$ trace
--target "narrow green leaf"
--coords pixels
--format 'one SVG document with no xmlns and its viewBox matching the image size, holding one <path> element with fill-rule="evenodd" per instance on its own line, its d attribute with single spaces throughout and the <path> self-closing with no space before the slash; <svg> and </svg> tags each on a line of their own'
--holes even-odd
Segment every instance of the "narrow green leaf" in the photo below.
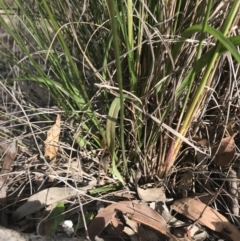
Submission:
<svg viewBox="0 0 240 241">
<path fill-rule="evenodd" d="M 201 58 L 196 61 L 195 65 L 195 69 L 196 75 L 200 71 L 205 67 L 206 67 L 209 62 L 210 62 L 215 50 L 216 49 L 212 48 L 202 56 L 201 57 Z M 178 98 L 184 88 L 188 85 L 190 77 L 191 76 L 193 72 L 193 68 L 192 68 L 185 77 L 180 85 L 177 90 L 177 98 Z M 234 36 L 229 38 L 229 39 L 234 46 L 240 46 L 240 35 L 236 36 Z M 226 46 L 221 45 L 221 47 L 219 51 L 219 55 L 225 54 L 224 53 L 228 50 L 224 47 Z"/>
<path fill-rule="evenodd" d="M 115 143 L 115 130 L 118 116 L 120 108 L 120 98 L 118 97 L 116 97 L 113 101 L 110 107 L 107 119 L 106 128 L 106 132 L 107 142 L 109 149 L 110 153 L 112 154 L 114 153 Z"/>
<path fill-rule="evenodd" d="M 92 195 L 94 195 L 96 194 L 109 192 L 120 190 L 118 189 L 122 188 L 122 184 L 120 183 L 114 183 L 112 184 L 111 184 L 101 187 L 93 189 L 88 192 Z"/>
<path fill-rule="evenodd" d="M 236 46 L 240 44 L 239 42 L 240 40 L 240 36 L 236 36 L 228 38 L 223 35 L 220 31 L 213 28 L 209 26 L 206 26 L 205 32 L 206 32 L 214 36 L 223 46 L 220 47 L 221 51 L 223 51 L 223 49 L 230 51 L 231 53 L 238 62 L 240 63 L 240 56 L 237 50 L 234 46 L 235 45 Z M 187 39 L 193 34 L 197 32 L 201 32 L 202 30 L 202 25 L 195 25 L 186 29 L 183 33 L 181 37 L 182 37 L 182 41 L 179 41 L 174 47 L 172 52 L 173 58 L 175 60 L 180 50 L 186 39 Z"/>
<path fill-rule="evenodd" d="M 120 112 L 120 139 L 122 152 L 125 169 L 125 173 L 128 174 L 127 168 L 127 164 L 125 152 L 124 128 L 124 103 L 123 86 L 122 69 L 121 65 L 120 50 L 119 37 L 118 26 L 118 22 L 116 18 L 116 14 L 119 13 L 118 9 L 118 5 L 116 1 L 108 0 L 106 0 L 108 7 L 111 19 L 111 23 L 113 36 L 113 45 L 115 54 L 116 62 L 116 66 L 117 72 L 116 72 L 118 83 L 119 89 L 120 107 L 121 105 Z"/>
<path fill-rule="evenodd" d="M 58 202 L 57 205 L 52 211 L 49 217 L 49 220 L 47 221 L 47 225 L 49 225 L 49 229 L 50 233 L 49 234 L 50 236 L 54 236 L 57 228 L 59 224 L 63 221 L 64 221 L 64 216 L 63 214 L 65 209 L 64 204 L 64 202 Z"/>
<path fill-rule="evenodd" d="M 114 175 L 122 182 L 123 180 L 121 176 L 116 167 L 115 162 L 115 148 L 116 130 L 116 126 L 119 113 L 121 105 L 120 104 L 120 98 L 118 97 L 116 97 L 113 101 L 110 107 L 107 119 L 106 128 L 106 132 L 107 144 L 109 148 L 110 153 L 112 158 L 112 170 Z"/>
</svg>

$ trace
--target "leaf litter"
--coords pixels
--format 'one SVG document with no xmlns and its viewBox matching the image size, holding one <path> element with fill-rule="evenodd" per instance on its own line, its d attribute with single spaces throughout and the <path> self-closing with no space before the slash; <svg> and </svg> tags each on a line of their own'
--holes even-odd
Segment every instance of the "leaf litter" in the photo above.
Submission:
<svg viewBox="0 0 240 241">
<path fill-rule="evenodd" d="M 188 240 L 199 237 L 199 240 L 205 240 L 207 233 L 198 227 L 192 226 L 188 231 L 185 227 L 186 223 L 182 222 L 171 215 L 169 211 L 159 212 L 150 207 L 145 203 L 165 203 L 168 201 L 163 186 L 149 188 L 149 185 L 144 188 L 140 187 L 138 183 L 142 174 L 135 178 L 135 188 L 140 199 L 143 203 L 137 203 L 134 201 L 121 201 L 109 205 L 97 214 L 87 227 L 90 238 L 94 240 L 95 236 L 99 236 L 110 225 L 123 236 L 127 234 L 136 237 L 144 239 L 144 234 L 149 233 L 149 238 L 151 234 L 153 241 L 155 236 L 151 231 L 146 229 L 148 227 L 174 240 L 180 240 L 184 238 Z M 21 220 L 32 218 L 41 210 L 45 210 L 38 218 L 43 219 L 48 218 L 49 214 L 55 208 L 58 203 L 63 201 L 65 206 L 68 203 L 67 200 L 74 200 L 80 194 L 81 196 L 88 195 L 97 183 L 96 179 L 94 184 L 78 189 L 53 187 L 47 188 L 30 196 L 27 201 L 13 212 L 12 219 L 16 224 L 21 222 Z M 176 200 L 172 206 L 173 210 L 177 211 L 196 223 L 207 227 L 218 232 L 225 232 L 234 241 L 236 241 L 239 233 L 235 226 L 230 223 L 227 219 L 215 210 L 198 201 L 188 198 Z M 50 148 L 47 150 L 51 150 L 52 160 L 57 161 L 57 148 L 52 148 L 52 144 L 56 145 L 60 138 L 52 138 L 56 133 L 60 135 L 60 127 L 56 128 L 56 123 L 60 120 L 58 117 L 54 128 L 50 128 L 48 132 L 48 137 L 44 144 Z M 188 170 L 182 176 L 176 189 L 187 194 L 192 187 L 194 180 L 192 171 Z M 233 137 L 225 139 L 219 144 L 223 146 L 221 150 L 215 153 L 218 159 L 229 150 L 228 146 L 233 143 Z M 43 231 L 40 232 L 45 235 L 53 232 L 57 226 L 53 221 L 54 226 L 51 227 L 51 221 L 42 221 Z M 125 219 L 125 221 L 129 219 L 132 223 L 128 228 L 122 223 L 119 214 L 120 212 Z M 11 168 L 11 161 L 15 158 L 16 152 L 7 162 L 6 168 L 9 172 Z M 120 198 L 124 200 L 124 195 L 119 195 L 116 191 L 115 199 Z M 175 227 L 174 232 L 170 232 L 170 227 Z M 184 208 L 179 208 L 179 204 L 183 204 Z M 203 212 L 202 218 L 199 218 L 201 212 Z M 101 167 L 101 158 L 98 159 Z M 53 131 L 55 127 L 58 131 Z M 104 170 L 106 176 L 106 168 Z M 45 151 L 45 157 L 47 152 Z"/>
<path fill-rule="evenodd" d="M 221 143 L 215 143 L 212 147 L 212 156 L 215 164 L 221 167 L 227 166 L 228 165 L 233 161 L 236 151 L 235 143 L 234 138 L 235 137 L 237 133 L 235 133 L 231 136 L 229 136 L 224 138 L 219 142 Z"/>
<path fill-rule="evenodd" d="M 228 221 L 228 219 L 221 214 L 216 210 L 207 206 L 207 205 L 195 199 L 191 198 L 184 198 L 179 200 L 175 201 L 172 207 L 174 210 L 182 214 L 195 222 L 205 226 L 212 230 L 217 232 L 224 233 L 230 238 L 234 241 L 238 241 L 240 237 L 240 232 L 237 227 L 236 227 Z"/>
<path fill-rule="evenodd" d="M 79 194 L 82 195 L 87 193 L 87 190 L 92 188 L 94 186 L 89 184 L 88 186 L 75 190 L 72 188 L 66 188 L 62 187 L 62 188 L 53 187 L 46 189 L 43 190 L 33 195 L 21 206 L 17 209 L 15 211 L 12 216 L 12 217 L 15 223 L 16 222 L 20 220 L 26 216 L 30 214 L 32 214 L 47 206 L 75 197 Z"/>
<path fill-rule="evenodd" d="M 66 218 L 73 219 L 75 226 L 79 221 L 83 224 L 88 213 L 92 215 L 96 213 L 96 201 L 100 201 L 105 204 L 112 203 L 98 213 L 90 224 L 88 222 L 81 226 L 87 227 L 91 237 L 98 235 L 105 230 L 107 225 L 112 226 L 120 232 L 127 228 L 131 229 L 128 233 L 136 234 L 135 238 L 142 238 L 140 229 L 148 227 L 157 230 L 156 234 L 162 233 L 174 240 L 206 240 L 206 235 L 198 239 L 196 234 L 202 228 L 206 227 L 218 232 L 224 232 L 233 240 L 239 240 L 239 234 L 235 226 L 230 223 L 226 217 L 232 208 L 235 216 L 239 214 L 238 195 L 238 180 L 234 159 L 237 153 L 236 145 L 239 149 L 238 135 L 232 126 L 228 130 L 230 136 L 220 140 L 213 137 L 218 132 L 222 133 L 220 124 L 216 121 L 202 118 L 207 131 L 214 129 L 209 133 L 210 137 L 204 133 L 205 129 L 201 127 L 199 132 L 201 137 L 198 145 L 192 144 L 191 138 L 185 137 L 185 141 L 195 149 L 195 158 L 191 149 L 182 152 L 178 162 L 164 182 L 155 178 L 155 173 L 150 172 L 151 180 L 148 179 L 149 171 L 155 164 L 153 160 L 145 165 L 141 174 L 146 183 L 153 183 L 157 185 L 142 185 L 138 184 L 133 188 L 131 184 L 123 186 L 122 191 L 112 188 L 108 189 L 100 188 L 103 192 L 94 192 L 96 184 L 90 185 L 90 181 L 95 181 L 100 173 L 97 167 L 104 169 L 103 185 L 107 186 L 107 181 L 111 180 L 110 185 L 115 184 L 113 178 L 109 179 L 109 161 L 101 163 L 102 151 L 97 152 L 75 149 L 69 146 L 64 150 L 60 150 L 60 134 L 62 130 L 61 119 L 62 115 L 58 114 L 54 125 L 49 129 L 44 141 L 45 147 L 44 156 L 48 158 L 54 171 L 49 174 L 48 165 L 39 158 L 35 158 L 21 151 L 18 163 L 13 163 L 15 156 L 10 154 L 8 159 L 3 159 L 1 181 L 3 186 L 1 190 L 5 206 L 10 205 L 10 216 L 21 228 L 22 220 L 28 220 L 34 224 L 40 221 L 34 221 L 36 217 L 42 220 L 50 214 L 45 215 L 44 211 L 50 212 L 59 202 L 63 201 Z M 191 194 L 197 196 L 206 195 L 212 199 L 215 195 L 216 199 L 211 203 L 204 204 L 191 198 L 181 199 L 182 196 L 187 196 Z M 167 208 L 161 211 L 155 211 L 153 203 L 162 207 L 173 205 L 173 209 L 182 214 L 187 218 L 175 216 L 175 212 L 170 212 Z M 229 199 L 226 203 L 231 203 L 232 198 L 235 197 L 233 205 L 226 205 L 223 201 L 220 206 L 218 200 L 222 197 Z M 165 129 L 176 134 L 172 128 L 153 116 Z M 81 153 L 80 157 L 67 154 L 70 149 L 74 152 Z M 206 153 L 210 145 L 212 154 L 210 159 Z M 233 216 L 230 220 L 236 224 L 238 217 Z M 218 100 L 220 106 L 228 106 L 222 100 Z M 222 181 L 229 189 L 222 191 Z M 71 133 L 72 129 L 66 125 L 67 133 Z M 54 182 L 48 182 L 51 176 L 55 177 Z M 86 188 L 81 188 L 84 179 Z M 171 228 L 178 229 L 177 232 L 172 232 Z M 37 176 L 41 181 L 36 185 Z M 238 129 L 238 118 L 235 122 Z M 46 129 L 41 127 L 41 133 Z M 84 205 L 84 212 L 80 211 Z M 224 91 L 226 86 L 221 87 Z M 216 90 L 217 95 L 221 92 Z M 193 220 L 194 224 L 188 221 Z M 215 143 L 211 147 L 210 143 Z M 51 222 L 46 223 L 51 226 Z M 187 224 L 189 229 L 185 228 Z"/>
</svg>

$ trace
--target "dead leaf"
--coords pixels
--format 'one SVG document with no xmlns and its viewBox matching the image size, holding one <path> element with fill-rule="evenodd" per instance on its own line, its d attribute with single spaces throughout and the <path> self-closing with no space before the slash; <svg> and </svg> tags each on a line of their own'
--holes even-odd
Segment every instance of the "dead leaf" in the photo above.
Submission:
<svg viewBox="0 0 240 241">
<path fill-rule="evenodd" d="M 17 141 L 13 141 L 13 142 L 7 150 L 6 155 L 5 155 L 2 167 L 1 174 L 5 174 L 9 172 L 11 169 L 12 163 L 16 156 L 18 151 L 17 145 Z M 7 176 L 3 176 L 0 178 L 6 179 Z"/>
<path fill-rule="evenodd" d="M 161 187 L 153 187 L 144 189 L 139 187 L 138 182 L 141 177 L 141 171 L 138 166 L 138 169 L 136 173 L 135 174 L 135 187 L 137 190 L 138 195 L 140 199 L 146 202 L 162 201 L 162 202 L 166 201 L 165 191 L 164 190 L 163 186 Z"/>
<path fill-rule="evenodd" d="M 6 227 L 8 222 L 6 213 L 7 193 L 7 189 L 5 184 L 7 177 L 7 175 L 4 175 L 0 177 L 0 220 L 0 224 Z M 3 161 L 2 167 L 1 174 L 5 174 L 10 172 L 12 164 L 17 154 L 18 150 L 17 145 L 17 141 L 13 141 L 13 142 L 7 150 Z"/>
<path fill-rule="evenodd" d="M 47 138 L 44 143 L 45 143 L 45 152 L 44 156 L 49 158 L 52 162 L 56 161 L 56 157 L 58 150 L 58 145 L 60 133 L 60 126 L 61 118 L 60 114 L 58 114 L 56 120 L 55 124 L 53 125 L 47 133 Z"/>
<path fill-rule="evenodd" d="M 30 197 L 27 202 L 26 202 L 16 210 L 15 211 L 12 216 L 12 217 L 15 223 L 16 222 L 23 218 L 27 215 L 32 214 L 38 211 L 42 208 L 58 202 L 61 201 L 68 199 L 77 195 L 77 193 L 84 194 L 88 191 L 87 190 L 91 189 L 93 186 L 91 183 L 90 185 L 83 187 L 82 187 L 77 191 L 71 188 L 60 188 L 54 187 L 46 189 L 35 194 Z"/>
<path fill-rule="evenodd" d="M 194 221 L 198 221 L 198 223 L 207 227 L 214 231 L 219 232 L 223 232 L 228 236 L 234 241 L 239 241 L 240 239 L 240 233 L 238 229 L 228 221 L 225 217 L 215 210 L 209 207 L 208 207 L 203 203 L 195 199 L 189 198 L 184 198 L 174 202 L 172 206 L 173 209 L 178 212 L 184 215 L 190 219 Z"/>
<path fill-rule="evenodd" d="M 195 144 L 199 144 L 198 145 L 207 147 L 208 145 L 208 141 L 205 139 L 203 139 L 198 137 L 194 137 L 191 139 L 197 143 Z"/>
<path fill-rule="evenodd" d="M 133 220 L 132 220 L 125 215 L 123 215 L 124 222 L 126 226 L 131 228 L 134 232 L 135 233 L 137 234 L 138 232 L 138 227 L 139 227 L 138 223 L 137 223 Z"/>
<path fill-rule="evenodd" d="M 171 235 L 168 231 L 166 222 L 159 214 L 148 206 L 143 204 L 135 203 L 128 201 L 124 201 L 116 203 L 110 205 L 100 212 L 98 214 L 90 224 L 88 227 L 88 232 L 91 240 L 95 240 L 95 237 L 99 235 L 111 221 L 115 214 L 120 211 L 126 215 L 133 220 L 140 223 L 150 227 L 164 234 L 169 237 L 173 238 L 173 240 L 177 240 L 175 236 Z"/>
<path fill-rule="evenodd" d="M 132 229 L 127 226 L 124 226 L 124 228 L 123 233 L 124 233 L 130 237 L 130 241 L 139 241 L 139 237 L 138 236 Z"/>
<path fill-rule="evenodd" d="M 236 150 L 235 145 L 234 137 L 235 137 L 237 133 L 236 133 L 231 136 L 226 137 L 221 140 L 220 145 L 219 143 L 215 143 L 212 148 L 212 157 L 214 157 L 215 155 L 214 162 L 215 164 L 222 167 L 230 164 L 234 158 Z"/>
<path fill-rule="evenodd" d="M 198 227 L 201 225 L 190 225 L 186 227 L 186 225 L 183 225 L 183 226 L 175 228 L 174 227 L 173 233 L 175 236 L 180 237 L 182 238 L 179 238 L 183 241 L 198 240 L 204 240 L 208 237 L 208 233 L 204 230 L 202 229 L 204 228 Z"/>
<path fill-rule="evenodd" d="M 184 222 L 179 220 L 174 216 L 172 216 L 167 206 L 165 206 L 167 205 L 160 202 L 159 202 L 157 203 L 156 204 L 155 210 L 164 218 L 164 219 L 168 225 L 172 227 L 173 228 L 180 227 L 184 226 L 185 223 Z"/>
<path fill-rule="evenodd" d="M 144 201 L 147 202 L 152 202 L 156 201 L 157 202 L 162 201 L 162 202 L 166 201 L 166 199 L 165 192 L 163 187 L 155 188 L 150 188 L 144 189 L 137 186 L 137 190 L 139 198 Z"/>
</svg>

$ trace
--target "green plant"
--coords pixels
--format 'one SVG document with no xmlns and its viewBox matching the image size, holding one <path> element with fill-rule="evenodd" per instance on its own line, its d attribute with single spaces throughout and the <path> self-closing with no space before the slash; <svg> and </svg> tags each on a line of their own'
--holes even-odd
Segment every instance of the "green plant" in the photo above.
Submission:
<svg viewBox="0 0 240 241">
<path fill-rule="evenodd" d="M 236 22 L 239 9 L 239 1 L 203 1 L 195 3 L 188 1 L 115 1 L 111 0 L 101 1 L 89 0 L 89 5 L 80 5 L 78 1 L 33 1 L 32 6 L 21 0 L 15 0 L 15 6 L 10 6 L 1 1 L 7 16 L 0 18 L 0 22 L 21 50 L 21 56 L 17 56 L 7 45 L 1 55 L 13 66 L 18 66 L 22 73 L 7 80 L 10 81 L 34 81 L 47 89 L 65 111 L 66 116 L 74 116 L 75 123 L 79 123 L 81 131 L 76 141 L 84 148 L 91 150 L 101 148 L 110 153 L 112 161 L 112 171 L 123 184 L 129 176 L 129 167 L 133 166 L 136 162 L 140 162 L 142 170 L 148 175 L 156 173 L 161 177 L 167 176 L 178 157 L 183 141 L 188 141 L 191 128 L 195 127 L 200 117 L 198 113 L 206 101 L 207 88 L 218 89 L 217 81 L 212 81 L 216 76 L 223 54 L 227 52 L 233 56 L 236 62 L 240 63 L 240 56 L 236 47 L 240 44 L 240 36 L 234 36 L 232 27 Z M 228 10 L 218 14 L 213 10 L 217 7 Z M 103 139 L 107 146 L 101 144 Z M 16 15 L 16 21 L 11 17 Z M 47 72 L 43 69 L 47 65 Z"/>
</svg>

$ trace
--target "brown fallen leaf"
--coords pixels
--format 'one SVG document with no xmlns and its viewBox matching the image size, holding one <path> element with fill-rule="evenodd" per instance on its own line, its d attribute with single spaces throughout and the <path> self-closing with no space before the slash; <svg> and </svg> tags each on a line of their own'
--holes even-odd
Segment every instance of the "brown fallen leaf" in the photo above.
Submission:
<svg viewBox="0 0 240 241">
<path fill-rule="evenodd" d="M 56 157 L 58 150 L 58 145 L 60 133 L 60 126 L 61 118 L 60 114 L 58 114 L 56 120 L 55 124 L 53 125 L 47 133 L 47 138 L 44 143 L 45 143 L 45 152 L 44 156 L 49 158 L 50 160 L 54 162 L 56 161 Z"/>
<path fill-rule="evenodd" d="M 162 216 L 161 216 L 155 211 L 148 206 L 143 204 L 135 203 L 128 201 L 124 201 L 116 203 L 110 205 L 100 212 L 97 215 L 88 227 L 88 232 L 91 240 L 95 240 L 95 237 L 99 235 L 112 220 L 116 213 L 120 211 L 127 216 L 133 220 L 140 223 L 150 227 L 175 240 L 179 240 L 177 238 L 168 232 L 167 225 L 165 221 Z"/>
<path fill-rule="evenodd" d="M 148 189 L 139 188 L 141 187 L 137 186 L 137 192 L 139 197 L 142 201 L 149 202 L 157 202 L 161 201 L 164 202 L 166 201 L 166 197 L 164 189 L 164 187 L 146 188 Z"/>
<path fill-rule="evenodd" d="M 53 204 L 73 197 L 77 195 L 77 194 L 81 194 L 83 195 L 96 184 L 94 183 L 95 184 L 90 184 L 87 186 L 79 188 L 78 191 L 71 188 L 64 188 L 52 187 L 41 191 L 37 193 L 32 195 L 24 204 L 17 209 L 15 211 L 12 216 L 12 219 L 16 222 L 28 215 L 32 214 L 38 211 L 42 208 Z"/>
<path fill-rule="evenodd" d="M 237 133 L 236 133 L 231 136 L 226 137 L 222 139 L 220 143 L 215 143 L 212 147 L 212 157 L 214 157 L 215 155 L 214 162 L 215 164 L 222 167 L 230 164 L 234 158 L 236 150 L 235 145 L 234 137 L 235 137 Z"/>
<path fill-rule="evenodd" d="M 207 227 L 212 230 L 217 232 L 221 232 L 230 237 L 232 241 L 239 241 L 240 239 L 240 231 L 232 224 L 227 220 L 227 218 L 222 215 L 217 211 L 209 207 L 208 207 L 203 203 L 195 199 L 189 198 L 184 198 L 174 202 L 172 206 L 173 209 L 178 212 L 182 214 L 190 219 L 199 223 Z"/>
<path fill-rule="evenodd" d="M 159 187 L 154 187 L 143 189 L 145 188 L 140 188 L 138 184 L 139 180 L 141 177 L 141 170 L 138 168 L 137 172 L 135 174 L 135 187 L 137 190 L 138 195 L 141 200 L 147 202 L 157 202 L 161 201 L 164 202 L 166 201 L 166 197 L 164 188 L 163 186 Z"/>
</svg>

